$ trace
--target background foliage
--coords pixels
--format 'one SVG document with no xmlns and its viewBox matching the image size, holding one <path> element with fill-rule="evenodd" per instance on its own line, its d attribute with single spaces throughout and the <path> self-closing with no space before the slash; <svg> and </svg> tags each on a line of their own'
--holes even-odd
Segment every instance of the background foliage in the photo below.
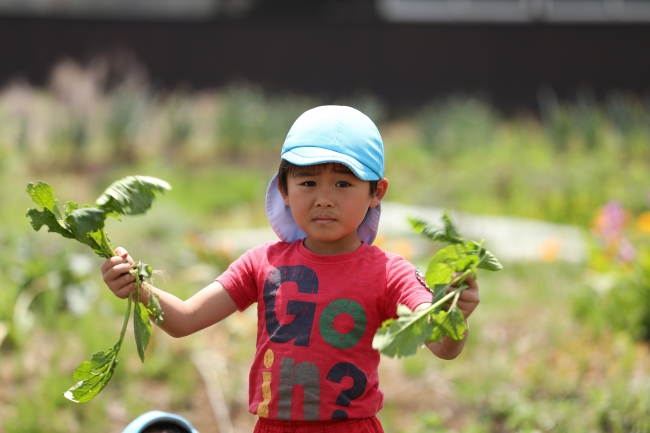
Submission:
<svg viewBox="0 0 650 433">
<path fill-rule="evenodd" d="M 5 88 L 0 96 L 0 370 L 0 432 L 118 432 L 137 415 L 149 409 L 171 410 L 189 418 L 201 432 L 249 429 L 255 419 L 247 413 L 247 369 L 254 352 L 255 316 L 244 312 L 212 328 L 178 341 L 155 330 L 145 366 L 141 364 L 131 341 L 125 343 L 122 366 L 103 393 L 90 404 L 72 404 L 60 395 L 70 384 L 72 370 L 89 354 L 109 346 L 120 327 L 123 304 L 106 290 L 98 273 L 101 260 L 71 243 L 43 233 L 32 232 L 24 212 L 32 204 L 24 189 L 29 181 L 44 180 L 54 187 L 60 198 L 89 204 L 115 179 L 136 173 L 166 179 L 174 189 L 158 200 L 145 218 L 108 223 L 113 244 L 127 247 L 133 256 L 141 256 L 166 273 L 156 284 L 184 298 L 210 282 L 238 254 L 230 245 L 210 241 L 216 229 L 266 227 L 263 199 L 268 180 L 276 170 L 281 143 L 292 122 L 303 111 L 318 104 L 335 103 L 357 106 L 379 124 L 386 145 L 387 173 L 392 185 L 386 200 L 491 215 L 508 215 L 576 225 L 591 233 L 592 255 L 587 263 L 504 263 L 506 271 L 481 277 L 482 304 L 472 319 L 472 336 L 465 352 L 451 363 L 437 360 L 423 352 L 402 361 L 385 358 L 380 371 L 387 404 L 379 415 L 389 432 L 649 432 L 650 360 L 647 343 L 650 326 L 650 266 L 648 196 L 650 185 L 650 104 L 635 96 L 614 92 L 605 101 L 595 101 L 585 89 L 572 101 L 558 101 L 551 89 L 540 90 L 540 117 L 528 112 L 505 116 L 480 99 L 465 94 L 396 112 L 371 95 L 354 95 L 345 100 L 330 100 L 325 97 L 267 93 L 253 84 L 239 83 L 211 92 L 159 91 L 133 76 L 107 88 L 93 72 L 67 62 L 54 71 L 51 87 L 39 90 L 19 82 Z M 423 268 L 427 257 L 408 257 Z M 218 415 L 218 407 L 226 408 L 228 416 Z"/>
</svg>

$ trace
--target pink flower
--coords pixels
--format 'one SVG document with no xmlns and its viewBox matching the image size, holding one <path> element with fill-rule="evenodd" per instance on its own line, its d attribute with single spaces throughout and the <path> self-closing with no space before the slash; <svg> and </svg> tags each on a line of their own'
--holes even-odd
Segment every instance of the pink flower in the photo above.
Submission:
<svg viewBox="0 0 650 433">
<path fill-rule="evenodd" d="M 627 217 L 625 209 L 621 206 L 620 202 L 614 200 L 609 202 L 601 209 L 594 222 L 593 227 L 595 234 L 604 238 L 607 243 L 613 243 L 620 237 L 626 224 Z"/>
<path fill-rule="evenodd" d="M 636 250 L 632 244 L 626 237 L 620 240 L 620 245 L 618 251 L 619 258 L 622 262 L 626 263 L 630 263 L 635 259 L 636 255 Z"/>
</svg>

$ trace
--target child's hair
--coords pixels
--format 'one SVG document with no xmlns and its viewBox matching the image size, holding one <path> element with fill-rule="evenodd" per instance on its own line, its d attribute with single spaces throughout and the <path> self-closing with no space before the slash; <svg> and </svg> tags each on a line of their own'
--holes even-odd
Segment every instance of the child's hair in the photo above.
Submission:
<svg viewBox="0 0 650 433">
<path fill-rule="evenodd" d="M 301 166 L 293 164 L 283 159 L 282 158 L 278 171 L 278 181 L 280 186 L 286 195 L 288 191 L 287 180 L 289 176 L 306 171 L 311 171 L 313 166 Z M 369 181 L 370 189 L 370 196 L 374 195 L 379 181 Z M 352 172 L 348 167 L 340 163 L 334 163 L 337 169 L 344 167 L 345 170 Z M 320 166 L 325 164 L 316 164 Z"/>
<path fill-rule="evenodd" d="M 142 433 L 189 433 L 189 430 L 183 427 L 182 427 L 175 423 L 170 422 L 166 422 L 158 422 L 154 424 L 149 426 L 142 431 Z"/>
<path fill-rule="evenodd" d="M 197 433 L 188 421 L 181 416 L 156 410 L 152 410 L 141 415 L 131 422 L 123 431 L 123 433 Z"/>
</svg>

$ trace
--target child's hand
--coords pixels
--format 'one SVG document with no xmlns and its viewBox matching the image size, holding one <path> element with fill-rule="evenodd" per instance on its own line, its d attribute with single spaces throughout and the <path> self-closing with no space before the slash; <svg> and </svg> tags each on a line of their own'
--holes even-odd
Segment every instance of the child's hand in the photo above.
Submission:
<svg viewBox="0 0 650 433">
<path fill-rule="evenodd" d="M 135 289 L 135 276 L 129 272 L 134 261 L 128 254 L 124 248 L 118 247 L 114 252 L 118 255 L 108 259 L 102 264 L 101 269 L 104 281 L 110 290 L 119 298 L 124 299 L 128 297 Z"/>
<path fill-rule="evenodd" d="M 458 299 L 457 306 L 461 311 L 466 321 L 476 308 L 480 301 L 478 285 L 475 279 L 474 275 L 469 275 L 465 281 L 470 287 L 461 292 Z M 455 278 L 461 274 L 457 274 L 453 276 Z"/>
</svg>

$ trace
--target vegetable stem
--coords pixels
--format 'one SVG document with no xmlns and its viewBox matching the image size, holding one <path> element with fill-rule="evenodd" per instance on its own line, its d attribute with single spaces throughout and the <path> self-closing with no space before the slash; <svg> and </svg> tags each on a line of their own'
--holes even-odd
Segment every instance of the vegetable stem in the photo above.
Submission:
<svg viewBox="0 0 650 433">
<path fill-rule="evenodd" d="M 126 332 L 131 311 L 131 306 L 132 302 L 129 296 L 127 304 L 127 308 L 125 312 L 123 323 L 121 330 L 119 339 L 115 346 L 114 345 L 115 350 L 111 362 L 111 367 L 109 371 L 115 368 L 118 361 L 117 360 L 120 351 Z"/>
<path fill-rule="evenodd" d="M 116 353 L 116 358 L 118 352 L 121 347 L 126 331 L 128 323 L 130 316 L 132 301 L 130 295 L 128 298 L 127 307 L 124 318 L 122 327 L 121 329 L 120 336 L 118 341 Z"/>
<path fill-rule="evenodd" d="M 125 312 L 123 323 L 121 330 L 119 339 L 117 343 L 114 347 L 115 347 L 113 358 L 111 361 L 111 366 L 112 364 L 111 370 L 114 369 L 118 361 L 117 360 L 120 351 L 125 335 L 131 311 L 131 306 L 132 302 L 130 297 L 128 297 L 127 308 Z"/>
<path fill-rule="evenodd" d="M 114 249 L 110 243 L 104 229 L 103 228 L 99 229 L 101 237 L 102 243 L 101 247 L 103 251 L 106 256 L 106 258 L 109 258 L 117 255 L 114 250 Z"/>
<path fill-rule="evenodd" d="M 455 296 L 457 292 L 461 292 L 459 291 L 461 290 L 457 289 L 456 290 L 451 292 L 451 293 L 446 294 L 443 298 L 439 299 L 436 303 L 433 304 L 423 311 L 433 311 L 437 308 L 445 303 L 450 299 Z"/>
<path fill-rule="evenodd" d="M 465 282 L 465 281 L 470 274 L 474 274 L 476 273 L 474 269 L 470 268 L 471 269 L 466 269 L 463 273 L 459 275 L 450 282 L 447 286 L 448 287 L 452 286 L 452 285 L 456 284 L 459 289 L 463 290 L 468 287 L 462 287 L 462 286 Z"/>
<path fill-rule="evenodd" d="M 462 288 L 459 288 L 453 292 L 455 295 L 452 304 L 451 309 L 455 308 L 457 304 L 460 294 L 461 291 L 465 289 Z"/>
</svg>

